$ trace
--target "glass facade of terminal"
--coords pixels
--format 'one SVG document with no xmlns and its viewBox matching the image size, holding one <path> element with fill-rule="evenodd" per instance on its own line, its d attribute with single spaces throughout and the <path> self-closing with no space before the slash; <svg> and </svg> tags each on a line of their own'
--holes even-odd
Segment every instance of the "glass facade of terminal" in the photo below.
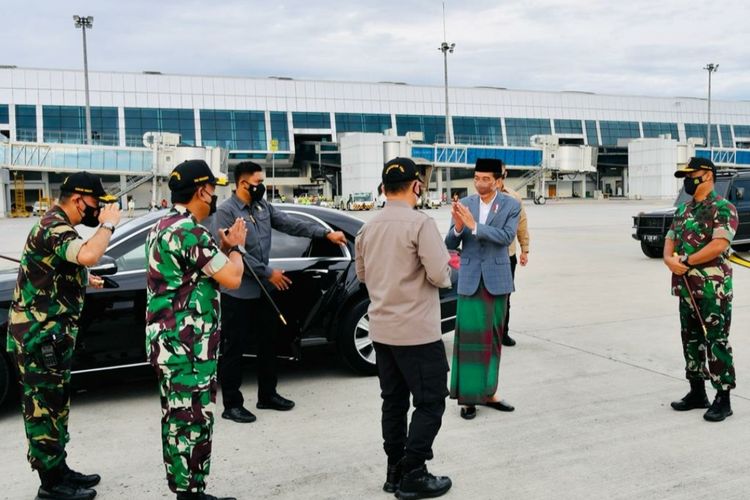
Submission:
<svg viewBox="0 0 750 500">
<path fill-rule="evenodd" d="M 9 106 L 7 105 L 0 105 L 0 124 L 9 124 Z"/>
<path fill-rule="evenodd" d="M 126 146 L 143 147 L 142 137 L 147 132 L 169 132 L 181 134 L 181 141 L 182 145 L 196 146 L 195 117 L 194 110 L 190 109 L 137 108 L 124 108 L 126 142 Z"/>
<path fill-rule="evenodd" d="M 678 127 L 676 123 L 647 122 L 642 122 L 644 138 L 656 138 L 661 135 L 670 134 L 672 139 L 679 140 Z"/>
<path fill-rule="evenodd" d="M 36 105 L 16 105 L 15 108 L 16 134 L 17 141 L 34 142 L 37 140 L 37 130 L 36 109 Z"/>
<path fill-rule="evenodd" d="M 638 122 L 628 121 L 600 121 L 599 125 L 601 136 L 602 146 L 616 146 L 619 139 L 626 139 L 641 138 L 640 131 Z"/>
<path fill-rule="evenodd" d="M 329 113 L 319 112 L 293 112 L 292 115 L 293 128 L 300 129 L 331 129 L 330 115 Z"/>
<path fill-rule="evenodd" d="M 203 146 L 217 146 L 232 150 L 263 150 L 267 148 L 265 118 L 265 113 L 261 111 L 202 110 L 200 112 L 201 138 Z"/>
<path fill-rule="evenodd" d="M 445 143 L 445 116 L 396 115 L 396 126 L 398 135 L 403 135 L 409 132 L 422 132 L 424 135 L 424 142 L 431 144 L 439 141 Z"/>
<path fill-rule="evenodd" d="M 572 120 L 554 119 L 555 134 L 583 134 L 582 121 L 580 120 Z"/>
<path fill-rule="evenodd" d="M 506 133 L 508 146 L 513 146 L 530 147 L 530 140 L 533 135 L 546 135 L 551 134 L 551 123 L 549 119 L 508 118 L 505 118 Z"/>
<path fill-rule="evenodd" d="M 287 117 L 287 112 L 270 112 L 271 134 L 271 140 L 277 140 L 279 145 L 278 150 L 281 151 L 290 151 L 289 133 L 289 129 Z"/>
<path fill-rule="evenodd" d="M 43 117 L 43 141 L 49 143 L 86 144 L 86 137 L 85 107 L 80 106 L 64 106 L 44 105 L 42 109 Z M 114 107 L 90 107 L 92 144 L 114 146 L 119 145 L 118 110 Z"/>
<path fill-rule="evenodd" d="M 454 143 L 478 145 L 503 145 L 502 122 L 500 118 L 469 117 L 465 116 L 456 116 L 452 118 L 453 122 Z"/>
<path fill-rule="evenodd" d="M 705 144 L 707 138 L 707 124 L 685 123 L 686 138 L 702 138 Z M 713 124 L 711 134 L 712 134 L 711 141 L 711 146 L 716 147 L 720 147 L 717 124 Z"/>
<path fill-rule="evenodd" d="M 386 130 L 392 128 L 391 116 L 387 114 L 344 113 L 335 113 L 335 121 L 337 133 L 353 132 L 374 133 L 382 133 Z"/>
</svg>

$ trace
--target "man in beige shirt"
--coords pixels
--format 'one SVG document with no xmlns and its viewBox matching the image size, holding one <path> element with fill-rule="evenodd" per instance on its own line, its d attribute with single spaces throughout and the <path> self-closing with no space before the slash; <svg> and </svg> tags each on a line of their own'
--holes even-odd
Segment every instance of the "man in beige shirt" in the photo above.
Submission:
<svg viewBox="0 0 750 500">
<path fill-rule="evenodd" d="M 385 164 L 382 177 L 387 203 L 382 211 L 362 227 L 355 241 L 356 269 L 359 280 L 366 285 L 371 301 L 368 311 L 371 337 L 375 348 L 382 400 L 382 432 L 388 463 L 386 481 L 382 489 L 403 498 L 421 498 L 441 496 L 449 490 L 452 483 L 448 477 L 434 476 L 427 471 L 425 461 L 433 458 L 432 445 L 440 427 L 448 393 L 447 382 L 448 362 L 441 337 L 439 288 L 451 287 L 448 253 L 434 219 L 414 209 L 423 187 L 417 166 L 409 158 L 396 158 Z M 415 407 L 407 435 L 407 417 L 411 395 Z"/>
<path fill-rule="evenodd" d="M 517 263 L 520 263 L 523 268 L 528 264 L 529 242 L 529 236 L 527 218 L 520 194 L 506 186 L 504 182 L 507 176 L 507 171 L 503 165 L 503 175 L 497 181 L 497 186 L 500 191 L 511 196 L 521 203 L 521 209 L 517 231 L 517 235 L 509 247 L 509 252 L 511 269 L 511 273 L 514 279 Z M 516 341 L 509 335 L 510 299 L 510 293 L 508 296 L 504 330 L 505 333 L 502 342 L 504 346 L 512 346 L 516 345 Z M 521 254 L 517 259 L 516 255 L 516 238 L 521 249 Z"/>
</svg>

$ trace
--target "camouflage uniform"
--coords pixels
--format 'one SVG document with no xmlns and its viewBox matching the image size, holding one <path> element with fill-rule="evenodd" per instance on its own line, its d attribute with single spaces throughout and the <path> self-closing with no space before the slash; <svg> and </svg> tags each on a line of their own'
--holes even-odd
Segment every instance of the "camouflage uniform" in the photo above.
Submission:
<svg viewBox="0 0 750 500">
<path fill-rule="evenodd" d="M 49 210 L 32 229 L 25 244 L 11 306 L 6 350 L 15 356 L 21 385 L 24 424 L 29 447 L 28 459 L 33 469 L 43 472 L 52 470 L 65 463 L 65 447 L 70 437 L 67 430 L 70 398 L 70 368 L 87 281 L 87 270 L 77 262 L 77 255 L 84 242 L 73 227 L 64 211 L 56 206 Z M 48 367 L 44 362 L 42 347 L 54 346 L 58 366 Z"/>
<path fill-rule="evenodd" d="M 713 387 L 718 390 L 731 390 L 736 386 L 731 347 L 728 341 L 731 320 L 732 284 L 732 270 L 727 251 L 712 261 L 690 268 L 686 275 L 707 330 L 705 339 L 699 318 L 695 314 L 682 276 L 672 275 L 672 294 L 679 297 L 679 306 L 683 349 L 686 365 L 686 379 L 691 380 L 710 378 Z M 667 234 L 667 238 L 674 240 L 674 251 L 680 255 L 690 255 L 699 251 L 714 239 L 720 238 L 732 241 L 738 226 L 738 218 L 735 206 L 712 191 L 704 200 L 685 203 L 677 208 L 672 224 Z M 706 369 L 706 352 L 708 348 L 708 365 Z"/>
<path fill-rule="evenodd" d="M 146 348 L 150 362 L 155 368 L 159 377 L 162 411 L 162 431 L 163 454 L 169 486 L 172 491 L 202 492 L 205 488 L 205 479 L 209 473 L 213 416 L 217 386 L 216 376 L 220 318 L 219 285 L 210 277 L 228 262 L 228 258 L 218 248 L 207 229 L 200 225 L 184 206 L 177 205 L 153 227 L 147 239 L 146 252 L 148 263 L 147 277 Z"/>
</svg>

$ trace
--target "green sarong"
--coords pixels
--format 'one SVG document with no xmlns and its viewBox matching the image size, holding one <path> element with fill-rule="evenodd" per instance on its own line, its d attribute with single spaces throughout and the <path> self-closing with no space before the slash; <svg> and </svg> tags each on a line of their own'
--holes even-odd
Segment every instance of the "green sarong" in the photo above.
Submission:
<svg viewBox="0 0 750 500">
<path fill-rule="evenodd" d="M 477 292 L 470 296 L 459 295 L 458 300 L 451 372 L 450 397 L 462 405 L 470 405 L 483 404 L 496 393 L 498 385 L 498 377 L 507 300 L 508 295 L 491 295 L 480 282 Z"/>
</svg>

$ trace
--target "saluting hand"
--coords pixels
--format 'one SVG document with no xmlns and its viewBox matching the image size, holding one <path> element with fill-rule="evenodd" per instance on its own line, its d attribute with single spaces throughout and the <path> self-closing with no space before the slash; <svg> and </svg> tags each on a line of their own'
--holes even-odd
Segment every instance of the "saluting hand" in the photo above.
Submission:
<svg viewBox="0 0 750 500">
<path fill-rule="evenodd" d="M 121 216 L 119 208 L 116 204 L 105 204 L 100 210 L 98 219 L 100 224 L 106 223 L 110 223 L 116 226 L 120 221 Z"/>
<path fill-rule="evenodd" d="M 345 235 L 342 231 L 334 231 L 327 234 L 326 238 L 332 243 L 340 245 L 346 245 L 348 240 Z"/>
</svg>

